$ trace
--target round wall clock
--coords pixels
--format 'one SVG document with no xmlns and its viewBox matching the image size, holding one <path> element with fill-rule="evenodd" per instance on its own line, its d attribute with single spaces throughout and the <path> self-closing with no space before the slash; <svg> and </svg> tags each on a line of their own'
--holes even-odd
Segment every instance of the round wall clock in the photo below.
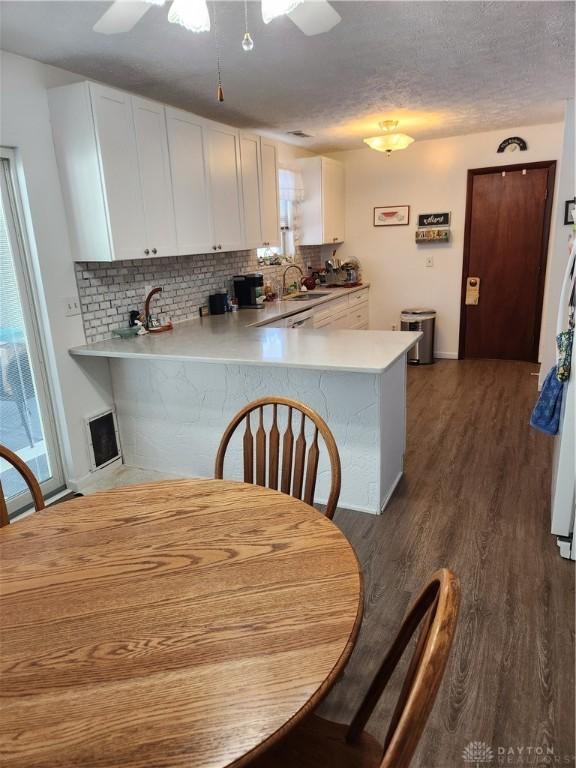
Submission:
<svg viewBox="0 0 576 768">
<path fill-rule="evenodd" d="M 497 152 L 500 153 L 517 151 L 515 150 L 526 151 L 527 149 L 527 144 L 525 140 L 520 137 L 509 137 L 502 141 L 498 147 Z"/>
</svg>

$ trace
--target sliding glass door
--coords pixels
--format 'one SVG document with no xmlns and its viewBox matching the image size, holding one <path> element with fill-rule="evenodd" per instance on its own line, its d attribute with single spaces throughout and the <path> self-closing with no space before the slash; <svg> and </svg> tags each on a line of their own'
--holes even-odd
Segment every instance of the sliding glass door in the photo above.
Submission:
<svg viewBox="0 0 576 768">
<path fill-rule="evenodd" d="M 39 331 L 39 319 L 35 311 L 33 284 L 30 278 L 26 233 L 12 151 L 0 149 L 0 430 L 0 443 L 18 454 L 28 465 L 38 479 L 45 497 L 64 486 L 48 389 Z M 24 482 L 16 471 L 0 458 L 0 482 L 11 516 L 30 506 L 31 499 Z"/>
</svg>

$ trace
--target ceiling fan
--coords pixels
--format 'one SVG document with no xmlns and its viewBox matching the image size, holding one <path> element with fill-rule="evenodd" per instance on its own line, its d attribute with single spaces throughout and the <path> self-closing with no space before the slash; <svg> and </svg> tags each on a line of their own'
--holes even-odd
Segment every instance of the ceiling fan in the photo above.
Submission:
<svg viewBox="0 0 576 768">
<path fill-rule="evenodd" d="M 327 0 L 262 0 L 262 15 L 264 22 L 268 23 L 278 16 L 287 15 L 298 28 L 307 36 L 314 36 L 328 31 L 341 21 L 341 17 Z M 118 34 L 130 31 L 151 7 L 164 5 L 167 0 L 115 0 L 94 26 L 94 31 L 103 34 Z M 206 0 L 173 0 L 168 15 L 168 20 L 174 23 L 178 23 L 195 32 L 210 31 L 210 20 Z"/>
</svg>

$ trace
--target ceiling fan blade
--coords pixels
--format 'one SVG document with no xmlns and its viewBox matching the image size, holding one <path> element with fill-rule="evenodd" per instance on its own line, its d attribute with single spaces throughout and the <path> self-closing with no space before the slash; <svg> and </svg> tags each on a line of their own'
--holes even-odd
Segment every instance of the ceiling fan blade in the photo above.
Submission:
<svg viewBox="0 0 576 768">
<path fill-rule="evenodd" d="M 103 34 L 117 34 L 130 31 L 152 5 L 148 2 L 144 2 L 139 0 L 116 0 L 107 10 L 93 27 L 93 31 Z"/>
<path fill-rule="evenodd" d="M 312 36 L 324 33 L 330 30 L 341 21 L 341 17 L 338 13 L 327 0 L 304 0 L 289 14 L 289 18 L 298 26 L 305 35 Z"/>
</svg>

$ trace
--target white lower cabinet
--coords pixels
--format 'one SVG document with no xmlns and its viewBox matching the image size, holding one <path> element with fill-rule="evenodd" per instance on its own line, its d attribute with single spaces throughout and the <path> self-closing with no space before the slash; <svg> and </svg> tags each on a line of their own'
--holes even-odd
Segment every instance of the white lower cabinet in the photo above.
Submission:
<svg viewBox="0 0 576 768">
<path fill-rule="evenodd" d="M 267 323 L 268 326 L 293 328 L 304 327 L 340 329 L 367 330 L 369 326 L 368 286 L 352 293 L 330 300 L 316 307 L 312 307 L 290 316 Z"/>
<path fill-rule="evenodd" d="M 368 314 L 368 294 L 369 288 L 367 287 L 326 303 L 317 308 L 314 314 L 314 328 L 325 328 L 367 330 L 369 321 Z"/>
</svg>

